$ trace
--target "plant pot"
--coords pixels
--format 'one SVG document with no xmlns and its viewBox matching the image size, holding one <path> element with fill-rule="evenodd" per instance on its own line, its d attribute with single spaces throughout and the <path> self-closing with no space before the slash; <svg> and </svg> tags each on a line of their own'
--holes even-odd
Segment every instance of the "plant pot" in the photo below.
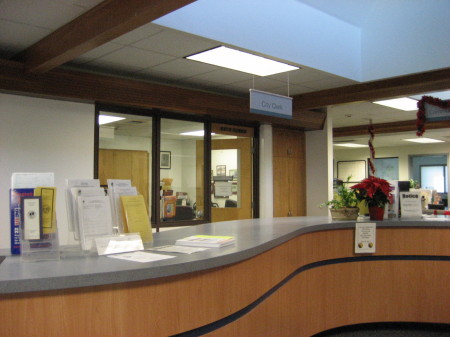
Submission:
<svg viewBox="0 0 450 337">
<path fill-rule="evenodd" d="M 370 220 L 377 220 L 382 221 L 384 217 L 384 213 L 385 209 L 384 207 L 372 206 L 369 207 L 369 212 Z"/>
<path fill-rule="evenodd" d="M 330 213 L 333 220 L 356 220 L 358 216 L 359 212 L 359 208 L 355 207 L 350 208 L 330 209 Z"/>
</svg>

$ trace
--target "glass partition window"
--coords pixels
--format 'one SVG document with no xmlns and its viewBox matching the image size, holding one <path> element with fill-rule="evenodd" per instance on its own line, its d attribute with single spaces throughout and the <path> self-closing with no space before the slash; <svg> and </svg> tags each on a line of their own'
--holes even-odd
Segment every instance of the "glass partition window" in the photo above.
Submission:
<svg viewBox="0 0 450 337">
<path fill-rule="evenodd" d="M 99 144 L 98 167 L 98 177 L 102 186 L 107 187 L 107 179 L 124 179 L 131 180 L 131 184 L 136 187 L 138 193 L 143 195 L 149 211 L 151 208 L 151 185 L 152 181 L 151 177 L 152 139 L 152 117 L 99 111 Z"/>
<path fill-rule="evenodd" d="M 421 166 L 420 169 L 421 182 L 421 186 L 426 189 L 436 190 L 439 193 L 446 193 L 447 191 L 448 179 L 446 175 L 446 166 L 442 165 L 438 165 L 434 166 Z"/>
<path fill-rule="evenodd" d="M 203 200 L 204 162 L 203 154 L 204 140 L 204 124 L 200 122 L 185 121 L 172 119 L 168 119 L 162 118 L 161 123 L 160 162 L 160 177 L 161 207 L 160 218 L 162 222 L 167 221 L 200 220 L 204 218 Z"/>
</svg>

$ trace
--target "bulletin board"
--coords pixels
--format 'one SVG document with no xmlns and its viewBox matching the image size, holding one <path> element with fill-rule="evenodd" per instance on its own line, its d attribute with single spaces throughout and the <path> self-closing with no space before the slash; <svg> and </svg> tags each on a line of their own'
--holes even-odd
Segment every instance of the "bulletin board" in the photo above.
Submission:
<svg viewBox="0 0 450 337">
<path fill-rule="evenodd" d="M 398 157 L 389 157 L 387 158 L 374 158 L 374 164 L 376 169 L 375 176 L 386 180 L 399 180 L 399 162 Z"/>
<path fill-rule="evenodd" d="M 366 178 L 366 160 L 356 160 L 354 161 L 337 161 L 337 179 L 341 180 L 346 181 L 349 176 L 351 176 L 350 182 L 359 182 Z"/>
</svg>

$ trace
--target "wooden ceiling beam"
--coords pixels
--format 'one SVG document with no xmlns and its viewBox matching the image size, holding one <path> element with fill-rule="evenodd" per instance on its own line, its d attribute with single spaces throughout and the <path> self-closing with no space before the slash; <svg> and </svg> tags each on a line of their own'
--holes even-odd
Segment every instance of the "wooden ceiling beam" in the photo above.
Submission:
<svg viewBox="0 0 450 337">
<path fill-rule="evenodd" d="M 420 94 L 428 92 L 446 90 L 450 89 L 450 68 L 443 68 L 445 69 L 436 70 L 393 78 L 380 80 L 336 88 L 297 95 L 293 96 L 294 104 L 301 109 L 310 109 L 355 102 L 368 101 L 410 95 Z"/>
<path fill-rule="evenodd" d="M 43 73 L 67 62 L 101 45 L 141 26 L 195 1 L 195 0 L 105 0 L 84 14 L 65 25 L 41 40 L 14 58 L 24 62 L 28 71 L 36 73 Z"/>
<path fill-rule="evenodd" d="M 138 107 L 149 109 L 157 108 L 169 111 L 197 115 L 209 116 L 219 119 L 226 119 L 230 121 L 254 123 L 265 123 L 303 130 L 322 130 L 326 117 L 326 111 L 306 111 L 294 110 L 292 119 L 279 118 L 257 114 L 249 113 L 249 99 L 168 86 L 141 81 L 83 72 L 58 68 L 42 74 L 37 74 L 26 72 L 23 63 L 0 59 L 0 92 L 36 96 L 48 98 L 92 103 L 96 102 L 110 104 Z"/>
<path fill-rule="evenodd" d="M 376 134 L 394 133 L 403 132 L 417 131 L 416 120 L 409 120 L 405 121 L 374 124 L 373 126 Z M 333 137 L 350 137 L 355 136 L 368 135 L 368 125 L 363 125 L 359 126 L 343 127 L 333 129 Z M 450 121 L 431 121 L 427 122 L 425 126 L 426 130 L 446 128 L 450 128 Z"/>
</svg>

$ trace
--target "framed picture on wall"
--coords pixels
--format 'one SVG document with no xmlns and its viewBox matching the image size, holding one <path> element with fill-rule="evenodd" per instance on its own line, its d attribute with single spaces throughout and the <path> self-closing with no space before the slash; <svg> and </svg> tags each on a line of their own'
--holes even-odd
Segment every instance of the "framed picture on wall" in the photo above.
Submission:
<svg viewBox="0 0 450 337">
<path fill-rule="evenodd" d="M 216 168 L 216 172 L 217 176 L 226 176 L 226 165 L 217 165 Z"/>
<path fill-rule="evenodd" d="M 346 181 L 347 177 L 351 176 L 350 182 L 359 182 L 366 177 L 366 160 L 353 160 L 351 161 L 337 161 L 337 179 L 344 181 Z"/>
<path fill-rule="evenodd" d="M 374 163 L 376 170 L 376 176 L 383 179 L 390 180 L 399 180 L 399 161 L 398 157 L 388 157 L 386 158 L 376 158 L 374 159 Z"/>
<path fill-rule="evenodd" d="M 160 154 L 160 169 L 171 169 L 171 152 L 169 151 L 161 151 Z"/>
</svg>

